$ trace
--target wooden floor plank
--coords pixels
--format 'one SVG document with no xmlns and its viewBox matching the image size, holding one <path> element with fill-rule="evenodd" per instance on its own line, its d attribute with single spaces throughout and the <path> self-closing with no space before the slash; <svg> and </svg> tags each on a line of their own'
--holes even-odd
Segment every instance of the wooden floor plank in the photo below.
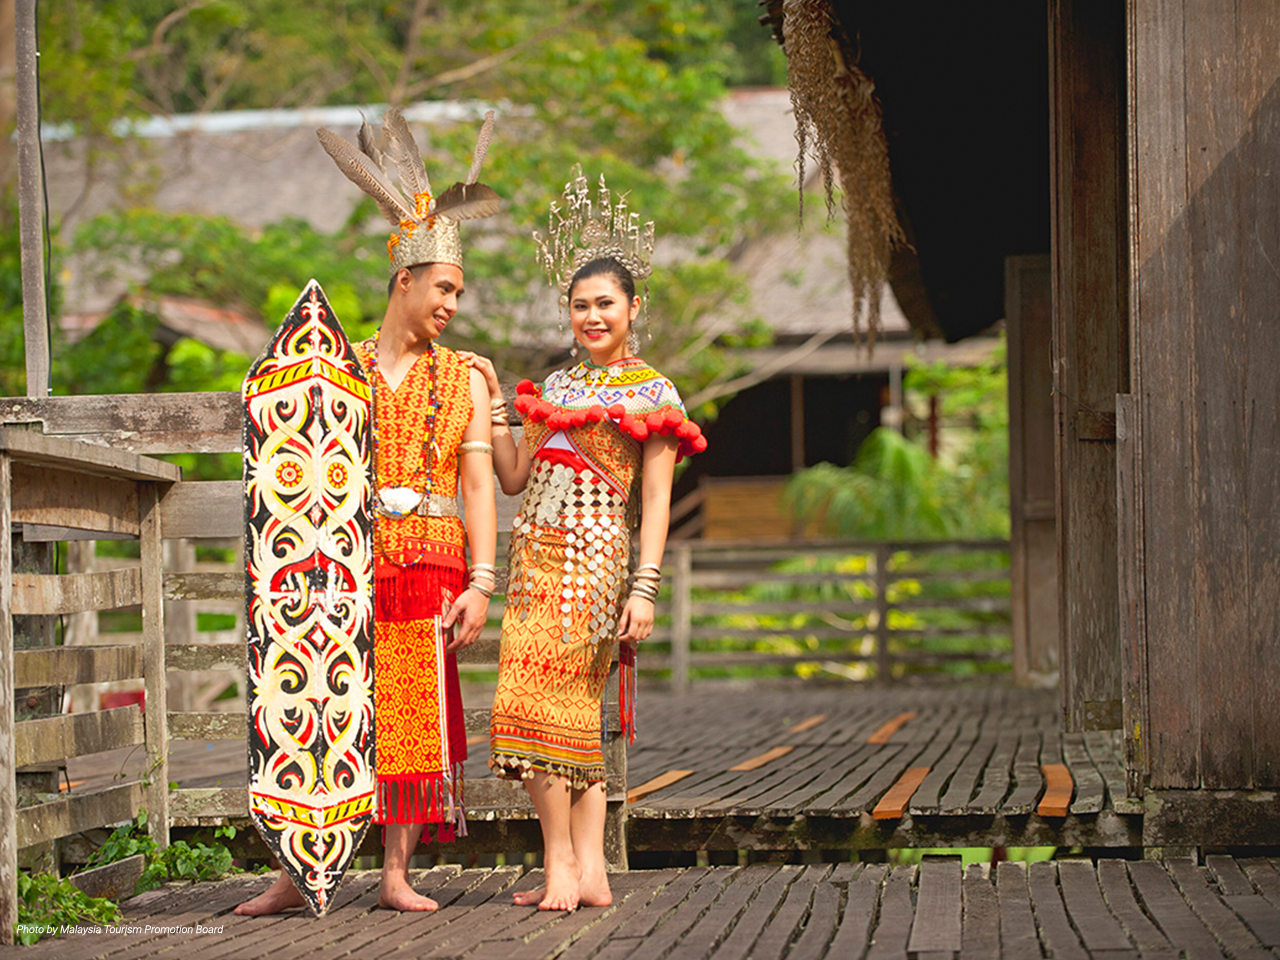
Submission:
<svg viewBox="0 0 1280 960">
<path fill-rule="evenodd" d="M 976 794 L 964 805 L 955 805 L 958 796 L 953 800 L 950 789 L 942 805 L 945 813 L 992 814 L 1001 809 L 1004 799 L 1008 795 L 1011 782 L 1011 772 L 1020 736 L 1018 732 L 1005 730 L 999 733 L 994 747 L 985 765 L 980 772 L 981 784 Z"/>
<path fill-rule="evenodd" d="M 913 816 L 937 814 L 941 792 L 960 766 L 965 758 L 975 745 L 980 734 L 981 717 L 970 717 L 962 720 L 955 739 L 944 755 L 939 759 L 913 796 L 908 810 Z"/>
<path fill-rule="evenodd" d="M 808 914 L 815 889 L 830 873 L 831 865 L 817 864 L 803 867 L 802 872 L 790 886 L 782 903 L 773 915 L 757 941 L 752 953 L 753 957 L 782 957 Z"/>
<path fill-rule="evenodd" d="M 649 795 L 672 785 L 693 774 L 694 770 L 668 770 L 659 776 L 638 785 L 628 790 L 627 801 L 630 805 Z"/>
<path fill-rule="evenodd" d="M 936 861 L 926 858 L 920 867 L 914 918 L 908 944 L 908 953 L 914 955 L 938 951 L 954 955 L 960 951 L 962 944 L 962 919 L 961 866 L 959 858 Z"/>
<path fill-rule="evenodd" d="M 873 818 L 877 820 L 902 819 L 913 795 L 931 771 L 927 766 L 908 768 L 881 798 L 872 811 Z"/>
<path fill-rule="evenodd" d="M 901 865 L 893 868 L 883 888 L 878 919 L 872 936 L 870 948 L 866 954 L 867 960 L 900 960 L 905 954 L 913 920 L 912 889 L 916 873 L 916 865 Z"/>
<path fill-rule="evenodd" d="M 725 939 L 707 955 L 717 960 L 745 960 L 750 957 L 757 940 L 783 900 L 789 887 L 800 876 L 800 868 L 793 866 L 786 866 L 773 875 L 761 888 L 752 904 L 752 909 L 743 914 Z"/>
<path fill-rule="evenodd" d="M 1039 939 L 1031 906 L 1026 867 L 1021 863 L 1004 861 L 998 864 L 996 886 L 1000 925 L 1001 957 L 1005 960 L 1038 960 L 1042 956 Z"/>
<path fill-rule="evenodd" d="M 660 924 L 643 938 L 630 956 L 632 960 L 660 960 L 676 948 L 680 940 L 721 895 L 738 872 L 738 868 L 726 867 L 712 869 L 685 899 L 664 917 L 659 918 Z"/>
<path fill-rule="evenodd" d="M 800 937 L 787 955 L 787 960 L 822 960 L 828 956 L 828 949 L 838 925 L 841 896 L 841 889 L 832 881 L 834 872 L 823 882 L 818 884 L 814 891 L 812 907 Z"/>
<path fill-rule="evenodd" d="M 1057 864 L 1051 861 L 1037 861 L 1029 864 L 1027 869 L 1029 890 L 1034 914 L 1046 954 L 1058 960 L 1087 960 L 1087 954 L 1079 936 L 1071 925 L 1062 896 L 1057 885 Z"/>
<path fill-rule="evenodd" d="M 738 871 L 719 898 L 680 940 L 678 949 L 681 954 L 699 957 L 705 956 L 726 938 L 729 930 L 733 928 L 748 905 L 759 893 L 762 887 L 781 870 L 776 864 L 760 864 L 747 867 Z M 798 873 L 799 867 L 781 867 L 782 874 Z"/>
<path fill-rule="evenodd" d="M 709 868 L 699 867 L 681 871 L 673 877 L 662 877 L 655 882 L 656 890 L 647 898 L 630 898 L 615 911 L 572 942 L 562 955 L 566 960 L 576 960 L 592 956 L 609 941 L 629 941 L 636 942 L 650 931 L 683 901 L 698 884 L 710 875 Z"/>
<path fill-rule="evenodd" d="M 1167 866 L 1186 902 L 1232 957 L 1255 957 L 1261 960 L 1264 956 L 1264 947 L 1243 922 L 1217 895 L 1210 885 L 1205 870 L 1188 859 L 1177 858 L 1169 861 Z"/>
<path fill-rule="evenodd" d="M 792 734 L 797 734 L 806 732 L 823 723 L 828 719 L 828 714 L 816 714 L 800 722 L 789 728 L 788 732 Z"/>
<path fill-rule="evenodd" d="M 1102 894 L 1096 868 L 1092 863 L 1083 861 L 1062 861 L 1057 864 L 1058 878 L 1061 894 L 1072 923 L 1080 935 L 1089 951 L 1130 951 L 1134 946 L 1126 935 L 1120 923 L 1108 908 Z"/>
<path fill-rule="evenodd" d="M 939 802 L 937 812 L 941 814 L 958 814 L 968 809 L 970 801 L 974 798 L 980 778 L 996 746 L 997 740 L 995 732 L 984 731 L 952 776 Z"/>
<path fill-rule="evenodd" d="M 1070 769 L 1063 763 L 1050 763 L 1041 765 L 1041 770 L 1045 783 L 1045 789 L 1036 811 L 1040 817 L 1064 817 L 1069 813 L 1074 786 Z"/>
<path fill-rule="evenodd" d="M 977 863 L 968 867 L 964 874 L 962 895 L 963 901 L 961 960 L 987 960 L 1000 956 L 1000 925 L 998 903 L 994 886 Z"/>
<path fill-rule="evenodd" d="M 1070 812 L 1075 815 L 1098 813 L 1103 808 L 1105 797 L 1105 785 L 1102 775 L 1093 762 L 1085 744 L 1084 733 L 1066 733 L 1063 743 L 1063 759 L 1070 771 L 1070 775 L 1075 784 L 1075 795 L 1070 806 Z"/>
<path fill-rule="evenodd" d="M 1157 958 L 1161 960 L 1173 960 L 1178 954 L 1164 934 L 1152 921 L 1139 903 L 1124 861 L 1116 860 L 1102 860 L 1097 863 L 1096 870 L 1103 897 L 1111 913 L 1117 918 L 1128 939 L 1135 944 L 1143 958 Z"/>
<path fill-rule="evenodd" d="M 1206 865 L 1213 875 L 1223 895 L 1236 896 L 1252 896 L 1258 892 L 1237 861 L 1230 856 L 1210 855 L 1205 858 Z"/>
<path fill-rule="evenodd" d="M 773 747 L 761 754 L 750 758 L 730 767 L 730 771 L 740 772 L 753 771 L 792 752 L 796 748 L 792 745 L 779 745 Z"/>
<path fill-rule="evenodd" d="M 872 929 L 878 910 L 880 894 L 889 870 L 885 865 L 869 865 L 848 886 L 846 903 L 834 938 L 828 953 L 828 957 L 857 959 L 863 957 L 870 943 Z"/>
<path fill-rule="evenodd" d="M 878 727 L 867 739 L 866 743 L 881 745 L 888 743 L 891 737 L 906 724 L 917 717 L 917 712 L 913 711 L 899 713 Z"/>
<path fill-rule="evenodd" d="M 1224 955 L 1212 934 L 1198 918 L 1183 898 L 1163 865 L 1155 861 L 1135 861 L 1127 864 L 1128 872 L 1139 894 L 1146 913 L 1153 919 L 1171 943 L 1181 950 L 1189 960 L 1216 960 Z"/>
<path fill-rule="evenodd" d="M 1013 790 L 1000 806 L 1000 811 L 1008 815 L 1017 815 L 1028 814 L 1034 811 L 1036 803 L 1043 786 L 1042 774 L 1039 762 L 1042 732 L 1027 730 L 1020 735 L 1018 748 L 1013 761 Z"/>
<path fill-rule="evenodd" d="M 1268 860 L 1260 858 L 1247 858 L 1239 861 L 1242 869 L 1264 898 L 1280 909 L 1280 872 Z"/>
</svg>

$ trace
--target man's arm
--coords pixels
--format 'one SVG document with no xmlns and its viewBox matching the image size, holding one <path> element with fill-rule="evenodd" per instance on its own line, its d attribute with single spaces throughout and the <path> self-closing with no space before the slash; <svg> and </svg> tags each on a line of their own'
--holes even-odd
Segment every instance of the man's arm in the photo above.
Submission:
<svg viewBox="0 0 1280 960">
<path fill-rule="evenodd" d="M 471 564 L 493 565 L 496 554 L 496 512 L 492 456 L 481 452 L 459 452 L 459 468 Z M 443 624 L 446 628 L 458 623 L 451 651 L 470 645 L 478 638 L 487 618 L 488 597 L 476 590 L 468 588 L 454 602 L 444 616 Z M 463 436 L 463 443 L 474 442 L 491 444 L 489 394 L 483 376 L 472 368 L 469 372 L 473 411 L 473 416 Z"/>
</svg>

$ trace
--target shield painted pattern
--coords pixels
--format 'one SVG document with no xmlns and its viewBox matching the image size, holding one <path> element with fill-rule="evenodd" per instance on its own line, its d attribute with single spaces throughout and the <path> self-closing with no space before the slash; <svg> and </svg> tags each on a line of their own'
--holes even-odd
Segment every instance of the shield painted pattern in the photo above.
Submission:
<svg viewBox="0 0 1280 960">
<path fill-rule="evenodd" d="M 325 913 L 372 820 L 375 792 L 371 438 L 371 386 L 317 281 L 311 280 L 244 380 L 244 465 L 250 814 L 260 833 L 317 917 Z"/>
</svg>

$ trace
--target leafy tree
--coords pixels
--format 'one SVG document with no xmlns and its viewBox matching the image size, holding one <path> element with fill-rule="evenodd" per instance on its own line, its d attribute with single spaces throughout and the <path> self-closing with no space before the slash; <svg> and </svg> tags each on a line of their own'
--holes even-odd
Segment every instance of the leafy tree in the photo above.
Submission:
<svg viewBox="0 0 1280 960">
<path fill-rule="evenodd" d="M 725 372 L 729 356 L 699 335 L 699 322 L 709 311 L 740 312 L 745 286 L 729 263 L 732 248 L 753 233 L 784 225 L 792 210 L 784 175 L 751 161 L 717 108 L 740 55 L 729 42 L 729 1 L 653 0 L 643 3 L 512 0 L 412 2 L 337 0 L 302 7 L 284 0 L 139 0 L 130 4 L 96 5 L 57 0 L 42 5 L 44 41 L 56 54 L 45 61 L 47 116 L 70 123 L 109 148 L 113 118 L 157 111 L 251 108 L 441 97 L 477 99 L 501 105 L 500 134 L 489 154 L 484 178 L 505 196 L 502 222 L 471 231 L 467 275 L 475 292 L 450 339 L 487 351 L 508 377 L 543 374 L 569 344 L 535 353 L 520 330 L 553 323 L 554 299 L 533 292 L 544 289 L 529 237 L 576 162 L 629 192 L 633 207 L 659 222 L 659 267 L 650 286 L 654 336 L 644 355 L 692 390 Z M 277 323 L 309 276 L 318 276 L 351 334 L 364 335 L 378 322 L 385 300 L 385 264 L 369 231 L 386 229 L 367 202 L 338 237 L 324 237 L 296 220 L 250 232 L 225 219 L 133 209 L 107 213 L 79 231 L 77 248 L 94 254 L 99 271 L 143 265 L 149 272 L 145 293 L 195 296 L 241 308 Z M 124 389 L 211 389 L 247 360 L 191 348 L 186 359 L 144 348 L 135 339 L 147 319 L 136 315 L 141 297 L 119 307 L 101 334 L 64 351 L 54 374 L 63 389 L 89 390 Z M 440 168 L 461 170 L 474 142 L 474 124 L 431 133 L 430 151 Z M 744 315 L 725 337 L 755 343 L 768 338 L 760 319 Z M 125 370 L 113 371 L 110 356 L 133 357 Z"/>
<path fill-rule="evenodd" d="M 853 538 L 894 539 L 1004 538 L 1009 534 L 1007 382 L 1003 344 L 990 365 L 976 368 L 953 368 L 940 364 L 911 368 L 904 381 L 909 394 L 938 396 L 942 421 L 962 423 L 962 435 L 948 454 L 935 460 L 923 443 L 886 426 L 873 431 L 861 447 L 853 464 L 844 468 L 826 462 L 796 473 L 786 488 L 786 501 L 799 517 L 818 520 L 827 533 Z"/>
</svg>

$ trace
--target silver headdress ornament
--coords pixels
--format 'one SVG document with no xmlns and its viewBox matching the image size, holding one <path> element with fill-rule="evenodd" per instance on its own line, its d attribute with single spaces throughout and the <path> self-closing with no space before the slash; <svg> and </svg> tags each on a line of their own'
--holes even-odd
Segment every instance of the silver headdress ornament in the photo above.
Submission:
<svg viewBox="0 0 1280 960">
<path fill-rule="evenodd" d="M 466 180 L 454 184 L 438 196 L 433 196 L 421 155 L 402 112 L 393 107 L 384 115 L 385 154 L 375 143 L 374 130 L 366 120 L 361 123 L 356 145 L 324 128 L 317 129 L 319 141 L 344 174 L 374 200 L 385 217 L 398 229 L 386 241 L 393 276 L 402 268 L 430 262 L 450 263 L 462 268 L 462 253 L 458 221 L 492 216 L 499 211 L 500 199 L 492 189 L 476 182 L 492 137 L 494 111 L 486 112 Z M 388 157 L 394 164 L 403 193 L 393 185 L 385 169 Z"/>
<path fill-rule="evenodd" d="M 575 164 L 571 172 L 572 178 L 563 190 L 563 209 L 559 201 L 553 201 L 550 208 L 548 237 L 535 230 L 532 236 L 539 246 L 538 258 L 546 272 L 549 282 L 560 289 L 560 307 L 568 306 L 567 294 L 573 275 L 581 266 L 596 259 L 611 257 L 623 265 L 636 280 L 646 280 L 651 275 L 655 233 L 653 220 L 641 224 L 640 215 L 629 211 L 626 193 L 613 200 L 601 173 L 596 199 L 592 202 L 590 186 L 579 165 Z"/>
</svg>

